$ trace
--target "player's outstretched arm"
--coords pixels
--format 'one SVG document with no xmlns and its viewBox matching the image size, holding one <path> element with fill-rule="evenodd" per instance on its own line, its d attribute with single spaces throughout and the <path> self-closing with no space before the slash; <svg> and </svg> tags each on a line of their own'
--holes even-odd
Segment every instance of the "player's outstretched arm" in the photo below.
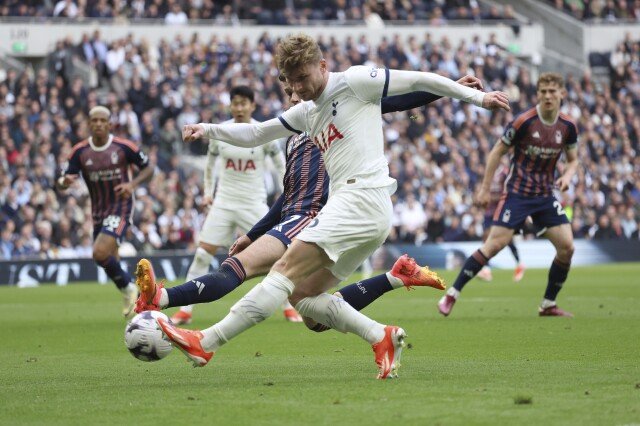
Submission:
<svg viewBox="0 0 640 426">
<path fill-rule="evenodd" d="M 282 209 L 283 208 L 285 195 L 284 193 L 279 196 L 270 209 L 260 221 L 259 221 L 247 232 L 246 236 L 252 241 L 256 240 L 280 222 Z"/>
<path fill-rule="evenodd" d="M 490 186 L 496 171 L 500 163 L 502 156 L 509 152 L 511 148 L 500 140 L 494 145 L 487 158 L 487 163 L 481 186 L 476 197 L 476 204 L 481 207 L 486 207 L 490 200 Z"/>
<path fill-rule="evenodd" d="M 267 143 L 273 140 L 286 137 L 296 133 L 293 130 L 287 129 L 280 119 L 276 118 L 260 123 L 236 123 L 214 124 L 204 123 L 185 125 L 182 132 L 184 142 L 191 142 L 203 138 L 220 140 L 235 146 L 251 148 Z"/>
<path fill-rule="evenodd" d="M 424 106 L 442 98 L 443 97 L 429 92 L 413 92 L 401 95 L 389 96 L 382 98 L 381 107 L 383 114 L 391 112 L 404 111 Z M 481 90 L 483 87 L 481 80 L 474 76 L 466 75 L 456 82 L 465 86 Z"/>
<path fill-rule="evenodd" d="M 485 93 L 473 88 L 465 86 L 447 78 L 434 73 L 409 71 L 389 70 L 389 76 L 388 95 L 395 95 L 418 91 L 427 91 L 437 95 L 450 97 L 464 101 L 488 109 L 499 109 L 510 110 L 508 96 L 502 92 L 493 92 Z"/>
</svg>

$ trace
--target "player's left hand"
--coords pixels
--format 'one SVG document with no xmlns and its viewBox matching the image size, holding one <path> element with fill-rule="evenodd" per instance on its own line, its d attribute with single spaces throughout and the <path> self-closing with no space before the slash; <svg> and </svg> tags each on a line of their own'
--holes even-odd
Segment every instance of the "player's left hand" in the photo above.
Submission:
<svg viewBox="0 0 640 426">
<path fill-rule="evenodd" d="M 474 76 L 470 75 L 465 75 L 465 76 L 461 78 L 456 82 L 467 87 L 470 87 L 479 90 L 484 90 L 484 88 L 482 83 L 480 79 Z"/>
<path fill-rule="evenodd" d="M 133 187 L 131 183 L 127 182 L 128 183 L 122 183 L 116 186 L 114 189 L 115 192 L 117 197 L 124 198 L 130 198 L 133 193 Z"/>
<path fill-rule="evenodd" d="M 251 239 L 245 235 L 242 235 L 233 243 L 229 250 L 229 256 L 233 256 L 241 252 L 242 251 L 252 243 Z"/>
<path fill-rule="evenodd" d="M 563 192 L 569 189 L 571 179 L 567 177 L 563 176 L 559 177 L 555 182 L 556 187 L 562 192 Z"/>
<path fill-rule="evenodd" d="M 503 109 L 506 111 L 510 111 L 509 100 L 507 94 L 503 92 L 497 91 L 492 92 L 485 93 L 483 100 L 482 107 L 490 110 Z"/>
</svg>

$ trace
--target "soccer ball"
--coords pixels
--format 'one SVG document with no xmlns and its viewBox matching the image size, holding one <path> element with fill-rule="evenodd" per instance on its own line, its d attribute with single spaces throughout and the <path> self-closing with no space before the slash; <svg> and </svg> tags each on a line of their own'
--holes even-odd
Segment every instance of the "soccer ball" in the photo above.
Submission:
<svg viewBox="0 0 640 426">
<path fill-rule="evenodd" d="M 151 362 L 160 360 L 167 356 L 172 350 L 172 345 L 163 335 L 162 331 L 155 320 L 162 317 L 165 321 L 170 321 L 166 315 L 157 311 L 144 311 L 133 318 L 127 325 L 125 329 L 124 339 L 126 347 L 134 357 L 142 361 Z"/>
</svg>

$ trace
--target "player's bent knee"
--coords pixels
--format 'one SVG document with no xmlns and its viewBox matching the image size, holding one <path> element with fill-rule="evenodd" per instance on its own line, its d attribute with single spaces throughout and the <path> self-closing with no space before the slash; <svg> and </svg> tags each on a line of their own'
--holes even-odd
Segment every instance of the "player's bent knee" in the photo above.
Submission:
<svg viewBox="0 0 640 426">
<path fill-rule="evenodd" d="M 100 249 L 94 249 L 92 255 L 94 262 L 100 264 L 104 262 L 109 258 L 110 254 L 108 251 Z"/>
<path fill-rule="evenodd" d="M 296 287 L 293 292 L 289 298 L 290 303 L 295 306 L 302 300 L 311 297 L 315 297 L 322 292 L 314 291 L 314 290 Z"/>
<path fill-rule="evenodd" d="M 558 256 L 563 259 L 567 261 L 571 260 L 574 253 L 575 248 L 572 243 L 567 245 L 559 246 L 558 251 Z"/>
<path fill-rule="evenodd" d="M 288 263 L 285 258 L 282 258 L 277 261 L 273 264 L 272 270 L 279 273 L 284 275 L 285 270 L 286 272 L 286 267 Z"/>
</svg>

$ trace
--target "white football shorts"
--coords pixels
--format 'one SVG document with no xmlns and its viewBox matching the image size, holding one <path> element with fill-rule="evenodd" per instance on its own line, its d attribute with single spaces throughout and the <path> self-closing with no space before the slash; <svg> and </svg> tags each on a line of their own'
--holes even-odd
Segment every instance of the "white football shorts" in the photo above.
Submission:
<svg viewBox="0 0 640 426">
<path fill-rule="evenodd" d="M 390 195 L 393 191 L 388 187 L 379 188 L 341 189 L 332 194 L 318 215 L 296 238 L 303 241 L 316 244 L 325 251 L 328 256 L 334 263 L 329 269 L 336 278 L 343 280 L 350 276 L 386 239 L 391 229 L 392 207 Z"/>
<path fill-rule="evenodd" d="M 237 209 L 229 209 L 225 208 L 218 202 L 212 207 L 208 213 L 199 235 L 199 241 L 221 247 L 230 247 L 236 239 L 236 229 L 238 229 L 243 233 L 247 232 L 268 212 L 269 207 L 263 203 L 250 205 Z"/>
</svg>

